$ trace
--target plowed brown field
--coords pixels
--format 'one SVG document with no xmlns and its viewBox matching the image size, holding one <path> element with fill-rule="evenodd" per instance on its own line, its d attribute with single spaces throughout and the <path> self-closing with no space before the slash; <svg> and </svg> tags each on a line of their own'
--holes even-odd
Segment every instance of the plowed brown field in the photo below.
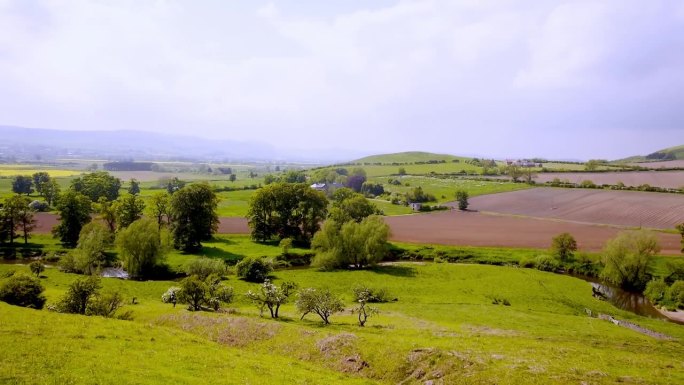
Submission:
<svg viewBox="0 0 684 385">
<path fill-rule="evenodd" d="M 491 212 L 592 223 L 636 227 L 642 227 L 664 229 L 673 229 L 677 224 L 684 223 L 684 195 L 646 192 L 598 190 L 587 189 L 536 188 L 512 192 L 480 196 L 470 199 L 470 208 L 482 212 Z"/>
<path fill-rule="evenodd" d="M 472 246 L 535 248 L 548 248 L 553 237 L 563 232 L 569 232 L 575 237 L 581 250 L 590 251 L 600 251 L 606 241 L 625 229 L 608 226 L 592 225 L 544 219 L 524 218 L 502 215 L 489 215 L 476 212 L 463 212 L 455 210 L 445 212 L 406 216 L 386 217 L 385 221 L 391 226 L 393 240 L 408 242 Z M 679 254 L 680 236 L 676 234 L 658 233 L 663 254 Z"/>
<path fill-rule="evenodd" d="M 585 180 L 589 180 L 598 185 L 605 184 L 615 185 L 619 182 L 623 183 L 627 186 L 639 186 L 645 184 L 657 187 L 678 189 L 684 187 L 684 171 L 639 171 L 635 172 L 612 172 L 590 173 L 539 173 L 535 180 L 538 184 L 552 181 L 556 178 L 562 181 L 566 180 L 572 183 L 580 183 Z"/>
</svg>

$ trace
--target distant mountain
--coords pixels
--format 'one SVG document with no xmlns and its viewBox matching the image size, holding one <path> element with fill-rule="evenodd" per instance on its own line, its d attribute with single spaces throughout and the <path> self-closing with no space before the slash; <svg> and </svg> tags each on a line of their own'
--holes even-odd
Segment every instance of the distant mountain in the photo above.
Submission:
<svg viewBox="0 0 684 385">
<path fill-rule="evenodd" d="M 615 161 L 621 163 L 635 163 L 642 162 L 663 161 L 680 160 L 684 160 L 684 145 L 681 145 L 660 150 L 644 156 L 635 156 Z"/>
<path fill-rule="evenodd" d="M 352 161 L 351 163 L 382 163 L 386 164 L 397 163 L 404 163 L 427 162 L 432 160 L 441 161 L 443 160 L 449 162 L 455 159 L 463 160 L 468 158 L 445 154 L 440 154 L 425 152 L 402 152 L 398 153 L 385 154 L 369 156 Z"/>
<path fill-rule="evenodd" d="M 11 158 L 23 160 L 67 158 L 121 160 L 119 159 L 153 160 L 232 161 L 266 161 L 291 160 L 316 162 L 335 161 L 344 159 L 338 152 L 332 156 L 330 151 L 289 151 L 275 148 L 268 144 L 257 142 L 242 142 L 227 140 L 215 140 L 188 136 L 172 135 L 132 130 L 110 131 L 79 131 L 0 126 L 0 158 Z"/>
</svg>

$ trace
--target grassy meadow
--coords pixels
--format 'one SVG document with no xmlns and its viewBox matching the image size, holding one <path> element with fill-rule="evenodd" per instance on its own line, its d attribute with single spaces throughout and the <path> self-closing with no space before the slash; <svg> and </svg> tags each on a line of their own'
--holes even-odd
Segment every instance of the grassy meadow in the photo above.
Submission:
<svg viewBox="0 0 684 385">
<path fill-rule="evenodd" d="M 0 383 L 251 383 L 332 383 L 421 384 L 431 379 L 437 383 L 590 383 L 603 384 L 625 382 L 670 384 L 684 382 L 684 364 L 679 358 L 683 350 L 684 329 L 678 325 L 631 315 L 592 297 L 590 284 L 575 278 L 516 267 L 430 263 L 399 263 L 362 271 L 319 272 L 311 268 L 275 271 L 274 282 L 294 281 L 301 287 L 328 287 L 344 299 L 346 310 L 331 317 L 332 325 L 325 326 L 312 314 L 301 320 L 292 303 L 283 306 L 280 320 L 259 317 L 258 309 L 242 295 L 258 286 L 229 276 L 225 283 L 232 286 L 237 296 L 224 312 L 189 312 L 181 305 L 173 307 L 160 301 L 161 294 L 175 282 L 103 279 L 104 288 L 120 290 L 128 300 L 135 296 L 137 304 L 123 307 L 133 313 L 133 321 L 57 314 L 0 304 L 0 344 L 5 348 L 0 353 Z M 358 283 L 387 290 L 396 301 L 374 305 L 381 311 L 364 328 L 357 326 L 351 290 Z M 41 277 L 50 304 L 56 302 L 76 276 L 49 267 Z M 586 315 L 585 309 L 626 319 L 675 338 L 671 340 L 659 340 Z M 236 254 L 278 254 L 277 246 L 253 245 L 239 237 L 228 237 Z M 10 270 L 28 271 L 27 266 L 2 264 L 0 277 Z M 510 306 L 492 304 L 495 299 L 506 299 Z M 194 256 L 171 256 L 178 263 Z"/>
</svg>

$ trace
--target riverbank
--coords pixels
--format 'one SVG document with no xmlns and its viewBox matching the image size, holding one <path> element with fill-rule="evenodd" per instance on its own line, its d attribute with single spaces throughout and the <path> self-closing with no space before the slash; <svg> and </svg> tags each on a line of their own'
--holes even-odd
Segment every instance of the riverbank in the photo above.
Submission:
<svg viewBox="0 0 684 385">
<path fill-rule="evenodd" d="M 657 308 L 658 311 L 666 317 L 678 323 L 684 324 L 684 311 L 669 311 L 661 308 Z"/>
</svg>

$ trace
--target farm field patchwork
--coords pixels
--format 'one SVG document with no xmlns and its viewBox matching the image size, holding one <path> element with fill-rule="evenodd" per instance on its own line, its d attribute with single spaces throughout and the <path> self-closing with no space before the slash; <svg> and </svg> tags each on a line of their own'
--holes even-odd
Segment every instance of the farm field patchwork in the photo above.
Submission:
<svg viewBox="0 0 684 385">
<path fill-rule="evenodd" d="M 470 202 L 470 208 L 479 211 L 510 214 L 602 224 L 663 229 L 671 229 L 684 221 L 684 195 L 647 192 L 587 189 L 536 188 L 520 191 L 475 197 Z"/>
</svg>

